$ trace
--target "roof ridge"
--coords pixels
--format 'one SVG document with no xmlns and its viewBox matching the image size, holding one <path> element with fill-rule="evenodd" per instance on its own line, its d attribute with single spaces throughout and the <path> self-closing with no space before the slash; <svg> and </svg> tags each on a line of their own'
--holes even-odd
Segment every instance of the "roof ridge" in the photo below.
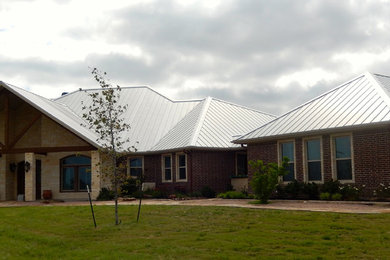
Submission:
<svg viewBox="0 0 390 260">
<path fill-rule="evenodd" d="M 311 99 L 308 101 L 296 107 L 281 115 L 265 124 L 247 133 L 239 138 L 235 140 L 233 140 L 233 144 L 236 140 L 237 141 L 244 139 L 247 136 L 256 131 L 280 119 L 309 104 L 321 98 L 326 95 L 335 91 L 341 88 L 346 86 L 352 82 L 356 80 L 365 76 L 367 75 L 364 73 L 356 77 L 343 83 L 320 95 Z"/>
<path fill-rule="evenodd" d="M 374 87 L 376 86 L 376 88 L 381 94 L 382 97 L 383 95 L 384 100 L 389 108 L 390 108 L 390 98 L 387 92 L 384 88 L 381 82 L 376 79 L 371 73 L 367 72 L 365 74 L 368 79 L 373 83 Z M 389 76 L 381 75 L 379 76 L 383 76 L 387 77 Z M 373 75 L 377 75 L 379 74 L 375 74 Z"/>
<path fill-rule="evenodd" d="M 204 103 L 199 116 L 192 135 L 190 140 L 189 145 L 195 145 L 200 133 L 200 131 L 202 127 L 208 110 L 212 99 L 211 97 L 207 97 L 203 100 L 204 102 Z"/>
<path fill-rule="evenodd" d="M 261 111 L 256 109 L 250 108 L 246 106 L 241 105 L 233 103 L 233 102 L 226 101 L 218 98 L 211 97 L 211 99 L 224 103 L 234 106 L 249 110 L 266 115 L 275 117 L 275 118 L 278 116 L 265 112 Z"/>
<path fill-rule="evenodd" d="M 131 89 L 142 88 L 147 89 L 151 91 L 173 103 L 192 102 L 198 102 L 204 100 L 202 99 L 198 99 L 180 100 L 175 100 L 171 99 L 157 91 L 150 87 L 151 86 L 135 86 L 119 87 L 122 89 Z M 77 92 L 83 91 L 87 92 L 88 91 L 100 91 L 103 89 L 101 88 L 90 88 L 86 89 L 82 89 L 76 90 L 62 96 L 52 99 L 55 101 L 59 100 L 64 97 L 68 96 Z M 115 89 L 115 87 L 110 87 L 113 89 Z"/>
</svg>

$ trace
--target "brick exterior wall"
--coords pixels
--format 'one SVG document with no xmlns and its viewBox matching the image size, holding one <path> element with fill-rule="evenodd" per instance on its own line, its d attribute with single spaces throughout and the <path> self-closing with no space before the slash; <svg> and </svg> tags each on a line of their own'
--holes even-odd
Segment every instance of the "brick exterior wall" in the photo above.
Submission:
<svg viewBox="0 0 390 260">
<path fill-rule="evenodd" d="M 204 186 L 208 186 L 218 193 L 221 192 L 226 191 L 230 183 L 231 176 L 235 173 L 235 152 L 231 151 L 191 151 L 187 153 L 187 182 L 177 182 L 176 177 L 176 157 L 177 153 L 169 153 L 172 157 L 172 172 L 173 182 L 162 182 L 162 155 L 144 155 L 144 166 L 145 182 L 156 182 L 156 188 L 169 192 L 173 192 L 176 190 L 183 190 L 187 192 L 199 192 Z"/>
<path fill-rule="evenodd" d="M 365 190 L 368 191 L 376 189 L 380 183 L 390 183 L 390 127 L 382 127 L 374 129 L 353 131 L 352 133 L 353 155 L 354 153 L 353 163 L 355 180 L 355 184 L 360 186 L 365 184 Z M 277 148 L 277 140 L 268 142 L 248 144 L 248 160 L 260 159 L 267 163 L 278 161 Z M 328 181 L 332 179 L 332 173 L 331 134 L 325 134 L 320 136 L 322 137 L 322 152 L 323 160 L 324 180 Z M 294 139 L 295 143 L 296 175 L 297 181 L 304 181 L 303 176 L 303 140 L 300 136 Z M 249 168 L 249 180 L 253 173 Z"/>
<path fill-rule="evenodd" d="M 360 185 L 365 184 L 368 188 L 375 189 L 381 183 L 390 183 L 390 128 L 380 128 L 380 129 L 361 131 L 353 133 L 354 160 L 355 182 Z"/>
</svg>

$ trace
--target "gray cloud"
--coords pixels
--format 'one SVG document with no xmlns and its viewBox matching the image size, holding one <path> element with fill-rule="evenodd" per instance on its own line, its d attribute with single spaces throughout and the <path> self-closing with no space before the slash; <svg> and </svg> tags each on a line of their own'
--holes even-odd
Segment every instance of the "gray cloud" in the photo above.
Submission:
<svg viewBox="0 0 390 260">
<path fill-rule="evenodd" d="M 11 60 L 0 57 L 0 72 L 12 74 L 20 74 L 32 81 L 39 83 L 47 82 L 56 86 L 73 83 L 88 86 L 93 84 L 88 73 L 88 66 L 100 68 L 108 73 L 113 82 L 121 82 L 121 85 L 149 85 L 158 91 L 162 88 L 173 88 L 180 99 L 212 96 L 272 113 L 279 114 L 288 110 L 357 75 L 349 63 L 342 60 L 334 60 L 332 56 L 342 53 L 379 53 L 390 48 L 390 4 L 373 1 L 293 1 L 282 0 L 268 1 L 246 0 L 226 1 L 213 13 L 207 12 L 195 4 L 187 8 L 179 7 L 171 0 L 142 4 L 105 14 L 104 22 L 98 23 L 92 28 L 81 25 L 63 32 L 64 36 L 74 39 L 96 39 L 104 36 L 106 43 L 137 45 L 152 58 L 150 62 L 114 51 L 108 54 L 89 54 L 83 61 L 68 63 L 47 62 L 39 60 Z M 322 80 L 309 88 L 294 82 L 283 88 L 275 88 L 276 82 L 281 76 L 315 68 L 320 68 L 336 75 L 335 79 Z M 367 65 L 366 70 L 390 75 L 390 61 L 385 59 L 374 64 L 360 60 Z M 187 80 L 195 80 L 201 82 L 197 89 L 182 89 Z M 381 28 L 377 23 L 383 23 Z"/>
</svg>

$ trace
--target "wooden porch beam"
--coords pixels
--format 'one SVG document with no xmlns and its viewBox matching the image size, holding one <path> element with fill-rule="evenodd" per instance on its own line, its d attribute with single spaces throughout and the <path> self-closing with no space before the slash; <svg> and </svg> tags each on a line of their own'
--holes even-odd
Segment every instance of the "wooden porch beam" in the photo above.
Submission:
<svg viewBox="0 0 390 260">
<path fill-rule="evenodd" d="M 6 93 L 5 98 L 5 112 L 4 129 L 5 132 L 4 137 L 5 147 L 8 147 L 9 141 L 9 93 Z"/>
<path fill-rule="evenodd" d="M 5 90 L 4 86 L 1 90 L 0 88 L 0 97 L 2 93 L 2 92 L 6 91 Z"/>
<path fill-rule="evenodd" d="M 9 149 L 1 150 L 2 155 L 3 154 L 7 154 L 28 153 L 41 153 L 60 152 L 68 152 L 75 151 L 73 152 L 84 151 L 89 151 L 96 150 L 98 149 L 92 146 L 67 146 L 65 147 L 39 147 L 23 148 Z"/>
<path fill-rule="evenodd" d="M 12 149 L 15 145 L 24 135 L 33 125 L 41 116 L 40 112 L 39 114 L 32 119 L 21 131 L 15 138 L 8 146 L 9 149 Z"/>
</svg>

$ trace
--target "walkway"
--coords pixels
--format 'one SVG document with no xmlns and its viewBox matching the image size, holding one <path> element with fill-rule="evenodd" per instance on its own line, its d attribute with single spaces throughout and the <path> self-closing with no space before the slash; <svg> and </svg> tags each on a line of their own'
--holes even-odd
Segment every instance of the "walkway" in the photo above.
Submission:
<svg viewBox="0 0 390 260">
<path fill-rule="evenodd" d="M 290 200 L 272 200 L 270 204 L 251 204 L 248 202 L 255 201 L 245 199 L 231 200 L 215 198 L 211 199 L 175 200 L 161 199 L 149 199 L 143 200 L 143 205 L 177 205 L 200 206 L 219 206 L 236 207 L 260 209 L 298 210 L 307 211 L 329 212 L 350 213 L 390 213 L 390 202 L 356 202 L 334 201 L 312 201 Z M 54 201 L 49 203 L 43 203 L 42 201 L 28 202 L 5 201 L 0 203 L 0 207 L 42 206 L 82 206 L 89 205 L 89 201 L 74 201 L 58 202 Z M 100 205 L 114 205 L 114 201 L 94 201 L 93 204 L 97 206 Z M 134 201 L 119 201 L 120 205 L 138 205 L 138 200 Z"/>
</svg>

